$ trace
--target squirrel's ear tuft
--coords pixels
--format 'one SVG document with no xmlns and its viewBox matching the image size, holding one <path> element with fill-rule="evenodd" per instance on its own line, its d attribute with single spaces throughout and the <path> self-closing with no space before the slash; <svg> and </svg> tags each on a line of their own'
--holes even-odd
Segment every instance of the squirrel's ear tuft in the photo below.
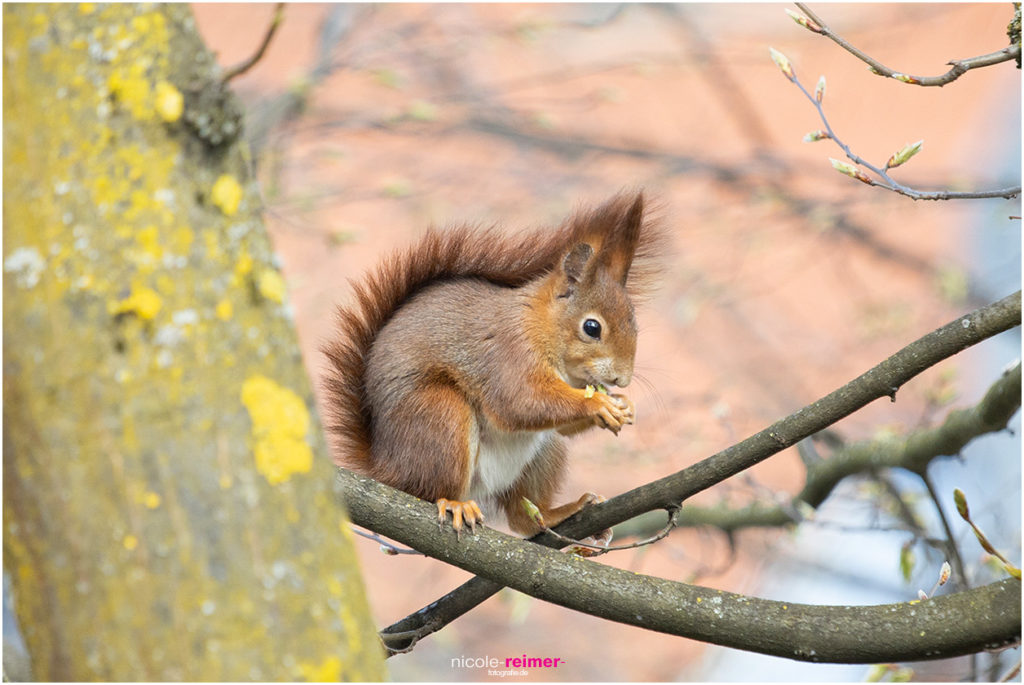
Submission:
<svg viewBox="0 0 1024 685">
<path fill-rule="evenodd" d="M 588 243 L 579 243 L 572 248 L 565 256 L 562 263 L 562 270 L 569 284 L 573 285 L 582 281 L 587 272 L 587 265 L 593 255 L 593 248 Z"/>
<path fill-rule="evenodd" d="M 616 223 L 614 231 L 608 236 L 601 249 L 600 261 L 613 279 L 625 285 L 636 248 L 638 243 L 643 222 L 644 202 L 643 193 L 639 192 L 630 206 L 622 213 L 621 218 Z"/>
</svg>

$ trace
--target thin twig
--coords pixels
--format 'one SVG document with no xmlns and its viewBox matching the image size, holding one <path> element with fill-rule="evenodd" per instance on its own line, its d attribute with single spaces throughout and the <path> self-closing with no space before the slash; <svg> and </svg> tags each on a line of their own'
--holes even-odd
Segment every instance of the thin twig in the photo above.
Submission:
<svg viewBox="0 0 1024 685">
<path fill-rule="evenodd" d="M 929 77 L 908 75 L 891 69 L 865 53 L 834 32 L 831 28 L 803 3 L 797 2 L 796 5 L 815 25 L 802 24 L 811 31 L 827 37 L 868 65 L 873 73 L 913 85 L 924 86 L 943 86 L 954 81 L 971 69 L 989 66 L 1016 59 L 1021 55 L 1021 45 L 1012 45 L 996 52 L 970 58 L 950 61 L 951 68 L 942 75 Z"/>
<path fill-rule="evenodd" d="M 652 544 L 665 538 L 676 527 L 680 508 L 676 506 L 668 509 L 669 517 L 668 521 L 662 529 L 652 536 L 643 540 L 628 544 L 615 546 L 606 546 L 588 543 L 566 536 L 546 526 L 541 527 L 543 531 L 553 536 L 565 544 L 594 550 L 594 553 L 585 555 L 590 557 L 599 556 L 609 552 L 633 549 Z"/>
<path fill-rule="evenodd" d="M 246 72 L 262 58 L 272 38 L 282 22 L 285 3 L 280 2 L 275 5 L 273 17 L 261 44 L 252 56 L 233 67 L 229 68 L 222 78 L 222 83 L 226 83 L 232 79 Z"/>
<path fill-rule="evenodd" d="M 825 128 L 823 137 L 829 138 L 840 147 L 849 159 L 859 165 L 867 168 L 881 178 L 884 182 L 875 181 L 856 169 L 856 174 L 847 174 L 871 186 L 876 186 L 918 200 L 984 199 L 989 198 L 1000 198 L 1011 199 L 1021 193 L 1021 186 L 984 191 L 921 191 L 899 183 L 888 174 L 889 165 L 883 168 L 869 162 L 858 155 L 836 135 L 825 115 L 821 99 L 807 90 L 792 70 L 785 76 L 795 84 L 815 108 Z"/>
<path fill-rule="evenodd" d="M 948 551 L 951 557 L 957 574 L 964 589 L 970 589 L 970 583 L 948 519 L 941 504 L 941 501 L 932 481 L 926 471 L 918 474 L 922 480 L 937 512 L 947 541 Z"/>
<path fill-rule="evenodd" d="M 423 556 L 422 553 L 416 550 L 398 546 L 375 533 L 364 531 L 353 526 L 351 529 L 355 534 L 373 541 L 379 543 L 384 551 L 388 554 L 406 554 Z"/>
<path fill-rule="evenodd" d="M 1003 564 L 1006 571 L 1012 576 L 1019 580 L 1021 579 L 1021 570 L 1012 564 L 987 538 L 970 516 L 968 507 L 965 496 L 959 488 L 954 488 L 954 499 L 960 516 L 971 528 L 978 542 L 986 552 L 998 558 Z"/>
<path fill-rule="evenodd" d="M 938 493 L 926 470 L 922 470 L 919 475 L 924 484 L 937 512 L 947 540 L 948 550 L 962 585 L 960 589 L 969 589 L 970 585 L 958 546 L 947 517 L 942 506 Z M 971 654 L 969 660 L 969 682 L 976 682 L 978 674 L 978 662 L 976 654 Z"/>
</svg>

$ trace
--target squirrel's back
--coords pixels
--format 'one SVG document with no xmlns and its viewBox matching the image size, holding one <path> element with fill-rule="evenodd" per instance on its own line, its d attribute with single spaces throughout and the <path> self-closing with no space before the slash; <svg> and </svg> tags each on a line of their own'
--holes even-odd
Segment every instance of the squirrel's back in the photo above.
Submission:
<svg viewBox="0 0 1024 685">
<path fill-rule="evenodd" d="M 466 278 L 483 279 L 502 286 L 517 287 L 544 275 L 557 266 L 570 248 L 579 243 L 589 243 L 596 252 L 637 200 L 638 194 L 623 194 L 590 211 L 578 212 L 558 228 L 537 230 L 516 234 L 465 226 L 442 231 L 431 228 L 415 245 L 387 256 L 363 281 L 354 284 L 355 303 L 338 309 L 338 335 L 321 348 L 330 361 L 323 385 L 328 430 L 334 437 L 334 457 L 337 464 L 365 471 L 371 462 L 371 418 L 365 394 L 366 360 L 377 335 L 393 315 L 409 298 L 429 284 Z M 646 221 L 641 231 L 627 285 L 632 294 L 642 290 L 647 284 L 657 239 Z"/>
</svg>

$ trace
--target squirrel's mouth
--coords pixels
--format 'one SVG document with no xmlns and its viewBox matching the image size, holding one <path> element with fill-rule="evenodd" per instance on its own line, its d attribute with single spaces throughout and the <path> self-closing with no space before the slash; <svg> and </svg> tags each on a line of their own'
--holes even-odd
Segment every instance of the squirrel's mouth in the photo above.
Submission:
<svg viewBox="0 0 1024 685">
<path fill-rule="evenodd" d="M 593 385 L 594 383 L 586 378 L 580 378 L 572 376 L 563 370 L 559 369 L 557 371 L 562 380 L 571 387 L 577 389 L 583 389 L 588 385 Z"/>
<path fill-rule="evenodd" d="M 576 389 L 584 389 L 589 386 L 594 387 L 602 386 L 608 388 L 617 387 L 614 383 L 598 380 L 588 374 L 587 376 L 582 378 L 570 377 L 563 375 L 563 379 L 572 387 Z"/>
</svg>

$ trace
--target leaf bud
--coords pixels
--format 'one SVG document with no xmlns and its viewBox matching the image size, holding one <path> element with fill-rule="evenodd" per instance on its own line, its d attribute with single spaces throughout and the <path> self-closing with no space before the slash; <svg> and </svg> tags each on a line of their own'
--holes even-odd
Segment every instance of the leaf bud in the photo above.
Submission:
<svg viewBox="0 0 1024 685">
<path fill-rule="evenodd" d="M 895 72 L 891 74 L 891 77 L 902 82 L 910 84 L 920 84 L 919 80 L 911 76 L 901 73 Z"/>
<path fill-rule="evenodd" d="M 821 34 L 823 31 L 820 26 L 803 15 L 786 8 L 784 11 L 798 24 L 814 32 Z"/>
<path fill-rule="evenodd" d="M 865 175 L 858 167 L 833 158 L 829 158 L 833 168 L 842 173 L 869 185 L 874 185 L 870 178 Z"/>
<path fill-rule="evenodd" d="M 795 81 L 795 75 L 789 60 L 784 54 L 772 47 L 769 47 L 770 53 L 772 59 L 775 63 L 782 71 L 785 76 L 791 81 Z"/>
<path fill-rule="evenodd" d="M 890 157 L 886 164 L 886 168 L 894 168 L 903 164 L 919 152 L 923 145 L 923 139 L 913 143 L 908 143 Z"/>
<path fill-rule="evenodd" d="M 951 573 L 951 567 L 948 561 L 944 561 L 941 567 L 938 583 L 940 586 L 945 584 L 949 580 Z"/>
<path fill-rule="evenodd" d="M 965 496 L 963 492 L 959 488 L 955 488 L 953 493 L 955 505 L 960 516 L 965 520 L 969 520 L 969 511 Z"/>
<path fill-rule="evenodd" d="M 818 103 L 822 102 L 825 91 L 826 85 L 826 80 L 823 74 L 819 79 L 816 86 L 815 93 L 815 98 Z"/>
<path fill-rule="evenodd" d="M 526 497 L 521 497 L 521 505 L 529 517 L 541 527 L 546 528 L 543 517 L 538 507 Z"/>
<path fill-rule="evenodd" d="M 808 133 L 803 136 L 803 142 L 816 142 L 821 140 L 828 139 L 831 137 L 828 133 L 824 131 L 819 129 Z"/>
</svg>

